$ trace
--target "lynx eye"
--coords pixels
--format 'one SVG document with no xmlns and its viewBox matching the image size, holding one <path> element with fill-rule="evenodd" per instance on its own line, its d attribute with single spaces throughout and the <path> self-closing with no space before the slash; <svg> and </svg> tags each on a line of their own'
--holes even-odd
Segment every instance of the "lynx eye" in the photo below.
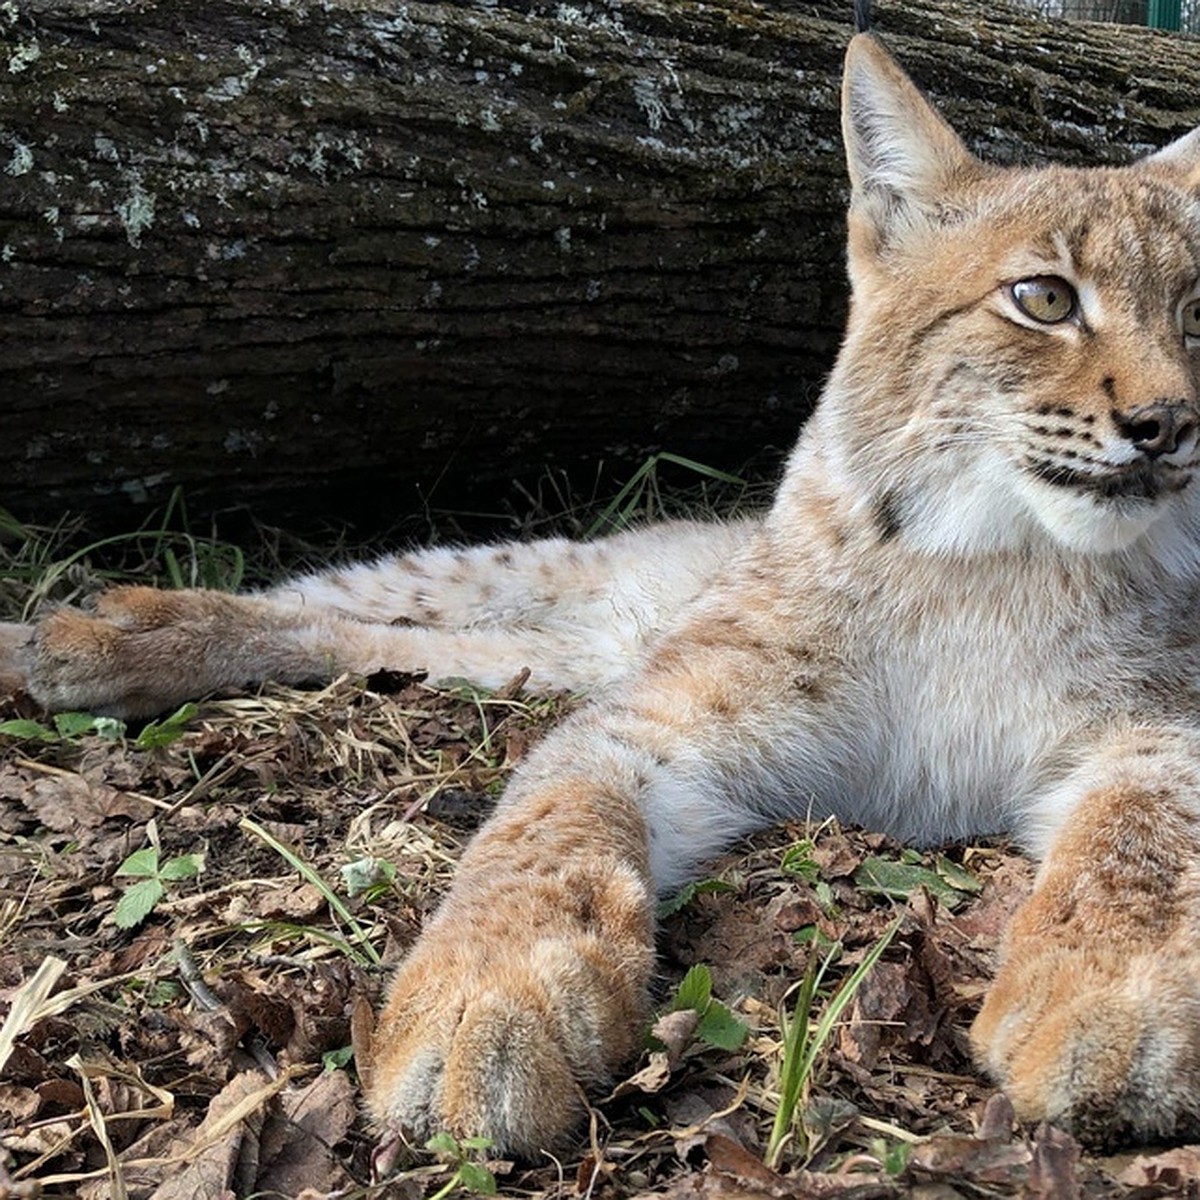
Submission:
<svg viewBox="0 0 1200 1200">
<path fill-rule="evenodd" d="M 1056 324 L 1065 321 L 1076 312 L 1077 298 L 1073 287 L 1062 278 L 1051 276 L 1039 276 L 1017 281 L 1010 285 L 1010 294 L 1017 307 L 1026 315 L 1036 321 L 1046 324 Z"/>
<path fill-rule="evenodd" d="M 1193 338 L 1200 338 L 1200 297 L 1196 297 L 1187 302 L 1183 307 L 1182 318 L 1183 331 L 1186 337 Z"/>
</svg>

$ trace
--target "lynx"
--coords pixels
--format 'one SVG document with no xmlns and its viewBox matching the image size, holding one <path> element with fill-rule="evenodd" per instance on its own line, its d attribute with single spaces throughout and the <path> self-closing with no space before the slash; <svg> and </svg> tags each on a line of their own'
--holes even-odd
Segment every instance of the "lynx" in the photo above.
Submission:
<svg viewBox="0 0 1200 1200">
<path fill-rule="evenodd" d="M 821 402 L 794 450 L 773 507 L 758 521 L 652 527 L 586 546 L 552 542 L 418 553 L 299 579 L 256 596 L 122 589 L 101 596 L 92 612 L 64 609 L 0 637 L 7 669 L 47 705 L 146 715 L 208 690 L 393 666 L 499 684 L 527 663 L 537 685 L 587 689 L 596 697 L 533 750 L 463 858 L 453 890 L 397 972 L 377 1032 L 369 1101 L 382 1124 L 413 1138 L 441 1128 L 490 1137 L 501 1151 L 532 1155 L 570 1133 L 587 1089 L 601 1084 L 639 1045 L 653 960 L 653 902 L 739 836 L 782 817 L 832 814 L 922 843 L 1008 831 L 1042 861 L 1035 889 L 1008 931 L 1001 968 L 970 1035 L 980 1064 L 1008 1091 L 1020 1116 L 1060 1122 L 1095 1142 L 1200 1136 L 1200 493 L 1200 130 L 1123 169 L 993 168 L 975 158 L 869 32 L 848 46 L 842 116 L 851 184 L 848 257 L 853 297 L 846 340 Z"/>
</svg>

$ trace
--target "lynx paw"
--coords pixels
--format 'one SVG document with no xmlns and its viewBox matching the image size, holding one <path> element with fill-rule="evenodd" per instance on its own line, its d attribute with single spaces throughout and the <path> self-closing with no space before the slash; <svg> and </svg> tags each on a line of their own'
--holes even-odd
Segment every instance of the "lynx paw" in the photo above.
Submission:
<svg viewBox="0 0 1200 1200">
<path fill-rule="evenodd" d="M 1039 944 L 1015 943 L 973 1027 L 972 1040 L 978 1059 L 999 1079 L 1023 1120 L 1048 1119 L 1069 1129 L 1086 1142 L 1102 1146 L 1200 1136 L 1200 961 L 1189 946 L 1177 945 L 1142 951 L 1126 942 L 1106 943 L 1100 932 L 1087 944 L 1062 944 L 1046 938 Z"/>
<path fill-rule="evenodd" d="M 28 689 L 30 649 L 33 631 L 32 627 L 20 624 L 0 622 L 0 697 Z"/>
<path fill-rule="evenodd" d="M 375 1033 L 368 1101 L 382 1124 L 418 1145 L 438 1130 L 490 1139 L 495 1151 L 533 1157 L 559 1143 L 578 1125 L 585 1108 L 584 1090 L 606 1082 L 614 1069 L 635 1053 L 644 1028 L 646 984 L 653 961 L 643 887 L 625 868 L 615 865 L 608 878 L 580 892 L 566 875 L 493 896 L 491 902 L 439 920 L 423 937 L 397 977 Z M 594 926 L 585 918 L 605 914 Z"/>
<path fill-rule="evenodd" d="M 409 968 L 388 1010 L 382 1032 L 387 1041 L 377 1052 L 372 1070 L 371 1105 L 384 1124 L 418 1145 L 442 1128 L 461 1136 L 486 1136 L 499 1152 L 529 1155 L 560 1142 L 582 1113 L 582 1096 L 550 998 L 539 983 L 511 970 L 487 982 L 449 981 Z M 437 1010 L 428 1008 L 434 996 Z"/>
<path fill-rule="evenodd" d="M 51 710 L 85 710 L 127 717 L 151 716 L 212 689 L 209 658 L 221 636 L 223 611 L 230 599 L 215 593 L 161 591 L 146 587 L 120 587 L 100 594 L 92 612 L 64 608 L 44 618 L 36 627 L 30 657 L 29 691 L 41 703 Z"/>
</svg>

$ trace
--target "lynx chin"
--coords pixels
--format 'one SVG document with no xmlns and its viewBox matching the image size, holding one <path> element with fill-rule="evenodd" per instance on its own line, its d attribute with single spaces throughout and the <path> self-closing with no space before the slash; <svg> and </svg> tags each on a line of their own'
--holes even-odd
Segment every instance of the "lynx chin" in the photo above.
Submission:
<svg viewBox="0 0 1200 1200">
<path fill-rule="evenodd" d="M 996 169 L 974 158 L 870 33 L 848 47 L 842 118 L 852 191 L 848 259 L 854 299 L 843 347 L 818 409 L 796 445 L 772 509 L 756 522 L 654 526 L 583 546 L 559 541 L 416 553 L 312 575 L 255 595 L 115 589 L 86 611 L 59 609 L 34 626 L 0 629 L 1 673 L 49 706 L 144 716 L 209 690 L 391 667 L 500 684 L 527 664 L 537 685 L 588 690 L 595 698 L 533 751 L 463 858 L 455 886 L 396 974 L 377 1032 L 369 1101 L 381 1124 L 418 1139 L 438 1129 L 489 1136 L 501 1151 L 532 1155 L 570 1135 L 582 1110 L 580 1090 L 600 1086 L 640 1045 L 653 957 L 653 902 L 746 832 L 785 817 L 829 814 L 923 843 L 1008 830 L 1042 862 L 1035 890 L 1009 928 L 1001 968 L 971 1033 L 978 1062 L 1006 1088 L 1022 1118 L 1056 1120 L 1094 1142 L 1200 1137 L 1200 409 L 1200 130 L 1123 169 Z"/>
</svg>

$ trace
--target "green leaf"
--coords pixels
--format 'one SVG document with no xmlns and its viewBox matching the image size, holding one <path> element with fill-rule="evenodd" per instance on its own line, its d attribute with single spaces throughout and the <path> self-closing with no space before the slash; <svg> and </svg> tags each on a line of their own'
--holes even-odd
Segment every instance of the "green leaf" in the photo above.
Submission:
<svg viewBox="0 0 1200 1200">
<path fill-rule="evenodd" d="M 128 929 L 140 924 L 151 912 L 164 894 L 162 886 L 156 877 L 142 880 L 131 887 L 122 895 L 114 910 L 114 920 L 119 928 Z"/>
<path fill-rule="evenodd" d="M 344 865 L 340 868 L 346 887 L 347 893 L 352 899 L 381 885 L 388 885 L 395 879 L 396 869 L 390 862 L 370 857 L 364 857 Z"/>
<path fill-rule="evenodd" d="M 173 1003 L 184 994 L 183 986 L 172 980 L 160 980 L 150 985 L 146 998 L 148 1003 L 153 1007 L 164 1007 Z"/>
<path fill-rule="evenodd" d="M 496 1194 L 497 1186 L 494 1176 L 485 1166 L 471 1162 L 463 1162 L 459 1165 L 458 1172 L 459 1179 L 463 1187 L 477 1194 L 490 1196 Z"/>
<path fill-rule="evenodd" d="M 471 1136 L 461 1139 L 459 1145 L 463 1151 L 485 1151 L 489 1149 L 493 1146 L 493 1139 L 483 1136 Z"/>
<path fill-rule="evenodd" d="M 792 933 L 794 944 L 801 945 L 811 944 L 823 951 L 827 950 L 836 945 L 841 946 L 834 939 L 822 932 L 816 924 L 802 927 Z"/>
<path fill-rule="evenodd" d="M 957 890 L 972 894 L 977 894 L 982 891 L 983 885 L 981 881 L 967 869 L 944 855 L 938 855 L 935 860 L 935 869 L 940 877 L 948 884 Z"/>
<path fill-rule="evenodd" d="M 812 857 L 813 847 L 812 840 L 804 839 L 786 850 L 782 856 L 780 867 L 782 871 L 799 877 L 810 883 L 816 883 L 819 877 L 819 867 Z"/>
<path fill-rule="evenodd" d="M 344 1069 L 354 1057 L 354 1049 L 351 1044 L 338 1049 L 327 1051 L 322 1055 L 323 1070 L 328 1073 L 335 1070 Z"/>
<path fill-rule="evenodd" d="M 124 737 L 126 729 L 125 722 L 115 718 L 107 717 L 95 717 L 94 722 L 94 730 L 99 737 L 112 741 L 117 741 Z"/>
<path fill-rule="evenodd" d="M 710 969 L 705 964 L 697 964 L 690 968 L 678 987 L 672 1006 L 674 1011 L 691 1009 L 703 1014 L 711 1001 L 712 989 L 712 979 Z"/>
<path fill-rule="evenodd" d="M 890 1145 L 882 1161 L 885 1172 L 892 1176 L 899 1176 L 907 1167 L 913 1151 L 913 1144 L 899 1141 Z"/>
<path fill-rule="evenodd" d="M 856 870 L 853 877 L 855 885 L 865 892 L 882 895 L 895 899 L 906 899 L 922 885 L 946 907 L 952 909 L 962 902 L 964 894 L 945 882 L 941 876 L 934 871 L 922 866 L 875 857 L 868 857 Z"/>
<path fill-rule="evenodd" d="M 189 854 L 176 857 L 169 860 L 162 866 L 158 873 L 159 880 L 178 880 L 195 877 L 204 869 L 204 856 L 200 854 Z"/>
<path fill-rule="evenodd" d="M 0 723 L 0 734 L 24 740 L 36 740 L 50 742 L 56 741 L 60 738 L 58 733 L 34 720 L 24 719 L 14 719 Z"/>
<path fill-rule="evenodd" d="M 661 920 L 683 910 L 697 895 L 733 892 L 737 890 L 735 885 L 724 880 L 714 878 L 687 883 L 675 896 L 660 902 L 657 908 L 657 919 Z"/>
<path fill-rule="evenodd" d="M 442 1131 L 429 1138 L 425 1144 L 425 1148 L 432 1153 L 453 1157 L 458 1157 L 460 1150 L 456 1139 L 448 1132 Z"/>
<path fill-rule="evenodd" d="M 187 723 L 199 711 L 195 704 L 189 703 L 182 706 L 172 715 L 159 722 L 150 722 L 141 731 L 135 741 L 135 747 L 145 750 L 170 745 L 184 735 Z"/>
<path fill-rule="evenodd" d="M 748 1035 L 749 1029 L 748 1025 L 733 1015 L 732 1011 L 723 1002 L 712 1000 L 709 1004 L 695 1030 L 696 1038 L 708 1044 L 727 1051 L 734 1051 L 740 1048 Z"/>
<path fill-rule="evenodd" d="M 128 856 L 116 870 L 114 875 L 156 877 L 158 873 L 159 851 L 153 847 L 145 847 Z"/>
<path fill-rule="evenodd" d="M 53 721 L 56 729 L 60 736 L 67 738 L 78 736 L 90 732 L 95 729 L 97 719 L 90 713 L 75 712 L 63 712 L 53 715 Z"/>
</svg>

